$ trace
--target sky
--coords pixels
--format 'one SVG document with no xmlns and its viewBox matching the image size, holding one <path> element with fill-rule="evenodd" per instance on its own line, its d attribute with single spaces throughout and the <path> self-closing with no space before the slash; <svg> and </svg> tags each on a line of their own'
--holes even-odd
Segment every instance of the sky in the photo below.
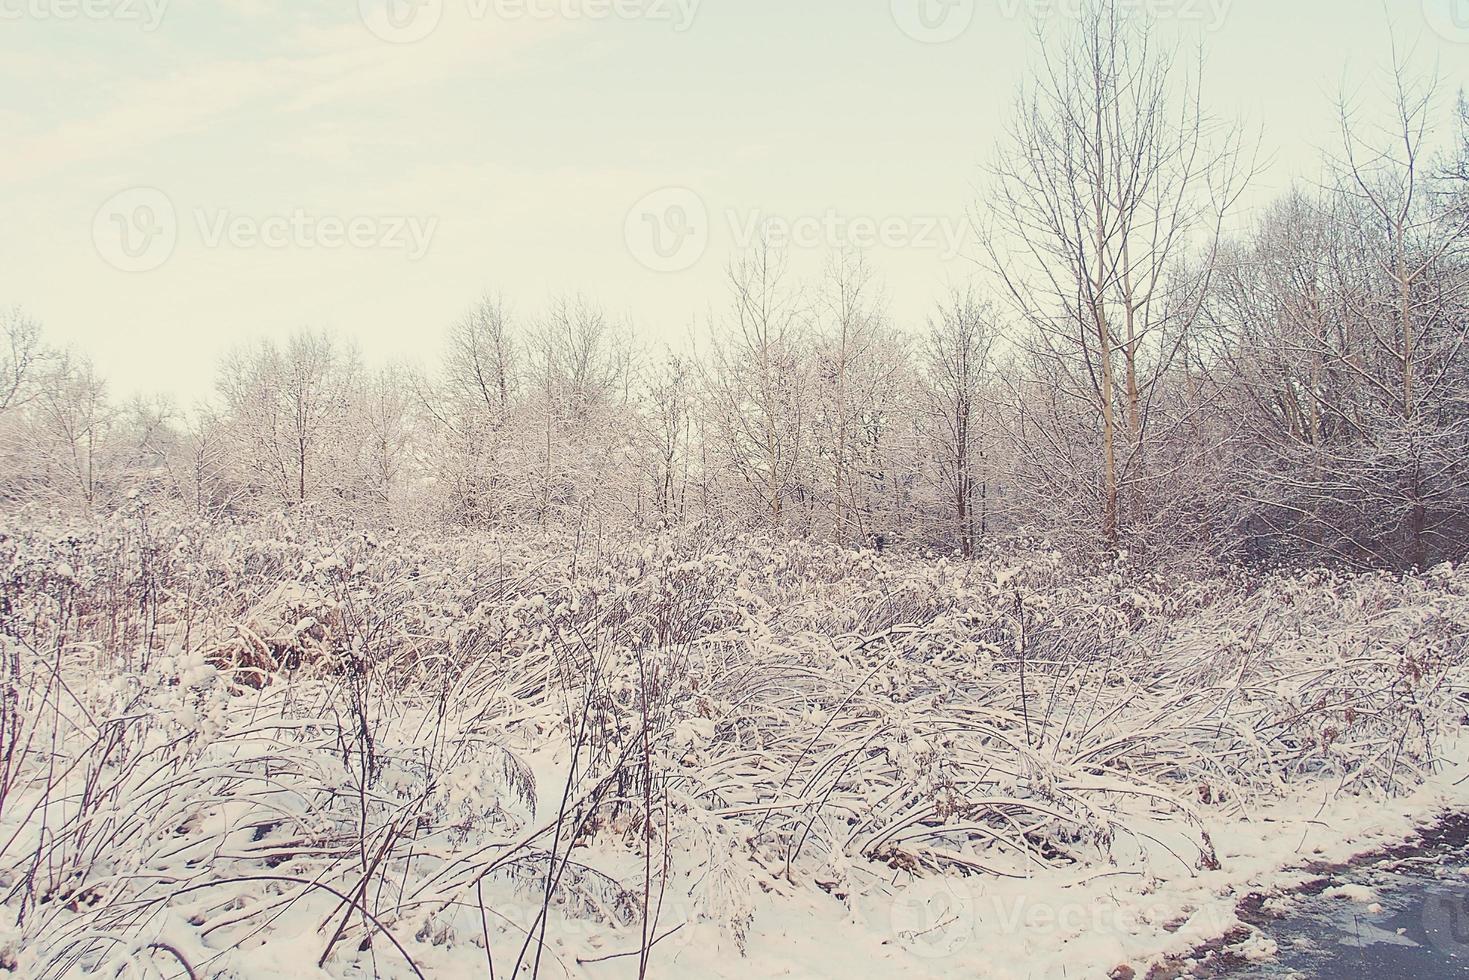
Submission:
<svg viewBox="0 0 1469 980">
<path fill-rule="evenodd" d="M 683 344 L 726 300 L 725 267 L 761 230 L 787 237 L 793 277 L 815 277 L 832 247 L 866 248 L 898 324 L 919 325 L 942 293 L 979 275 L 966 218 L 982 202 L 983 174 L 1035 52 L 1034 26 L 1065 24 L 1075 0 L 0 0 L 0 307 L 18 305 L 42 324 L 50 343 L 90 354 L 117 394 L 166 393 L 186 405 L 211 393 L 219 356 L 242 344 L 322 327 L 356 344 L 369 363 L 431 363 L 451 323 L 485 292 L 500 293 L 518 317 L 531 320 L 559 293 L 590 296 L 649 344 Z M 1184 51 L 1203 43 L 1208 109 L 1262 134 L 1266 165 L 1245 202 L 1255 208 L 1297 180 L 1317 177 L 1343 86 L 1371 104 L 1395 38 L 1419 66 L 1441 73 L 1447 95 L 1469 80 L 1469 0 L 1131 0 Z"/>
</svg>

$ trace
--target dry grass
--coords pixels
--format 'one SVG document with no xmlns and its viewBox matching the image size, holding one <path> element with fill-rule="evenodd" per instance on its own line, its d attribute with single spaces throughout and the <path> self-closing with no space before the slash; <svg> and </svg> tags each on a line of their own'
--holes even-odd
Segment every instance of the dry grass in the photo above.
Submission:
<svg viewBox="0 0 1469 980">
<path fill-rule="evenodd" d="M 1432 767 L 1436 736 L 1462 721 L 1469 573 L 1445 569 L 1420 578 L 1215 575 L 1200 583 L 1160 580 L 1121 568 L 1083 577 L 1046 554 L 962 563 L 884 557 L 696 531 L 616 544 L 404 533 L 375 536 L 346 527 L 286 521 L 213 529 L 133 513 L 77 535 L 23 532 L 0 541 L 0 603 L 7 682 L 0 710 L 0 965 L 32 975 L 230 975 L 240 951 L 289 935 L 329 970 L 413 975 L 436 949 L 470 947 L 502 977 L 557 962 L 548 934 L 594 922 L 623 936 L 642 973 L 657 971 L 658 943 L 692 916 L 714 920 L 740 937 L 756 891 L 819 888 L 844 897 L 887 870 L 1026 876 L 1048 867 L 1106 865 L 1159 851 L 1158 821 L 1192 828 L 1190 848 L 1167 857 L 1189 869 L 1212 866 L 1208 821 L 1246 810 L 1304 780 L 1329 780 L 1343 793 L 1396 794 Z"/>
</svg>

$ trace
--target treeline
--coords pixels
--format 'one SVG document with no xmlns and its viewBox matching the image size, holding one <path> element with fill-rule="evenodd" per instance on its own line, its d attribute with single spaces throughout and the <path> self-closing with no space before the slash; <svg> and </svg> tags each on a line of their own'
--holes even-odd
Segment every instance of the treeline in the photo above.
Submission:
<svg viewBox="0 0 1469 980">
<path fill-rule="evenodd" d="M 925 325 L 895 323 L 863 255 L 835 254 L 818 282 L 793 282 L 780 252 L 760 248 L 730 266 L 727 295 L 697 350 L 649 352 L 590 299 L 568 296 L 527 317 L 490 295 L 454 324 L 433 369 L 368 369 L 351 348 L 320 332 L 239 350 L 222 363 L 213 404 L 183 413 L 162 401 L 115 405 L 87 360 L 46 350 L 39 328 L 18 310 L 7 315 L 0 405 L 6 497 L 110 508 L 128 494 L 166 495 L 208 514 L 294 507 L 349 508 L 370 519 L 506 526 L 647 527 L 712 519 L 853 544 L 974 551 L 986 542 L 1024 536 L 1085 555 L 1328 561 L 1408 569 L 1469 552 L 1469 111 L 1433 81 L 1396 65 L 1381 100 L 1363 115 L 1343 96 L 1338 144 L 1323 163 L 1326 178 L 1243 221 L 1237 205 L 1257 166 L 1253 148 L 1203 109 L 1197 68 L 1181 64 L 1141 22 L 1099 9 L 1054 46 L 1024 89 L 974 215 L 981 246 L 975 287 L 943 298 Z"/>
</svg>

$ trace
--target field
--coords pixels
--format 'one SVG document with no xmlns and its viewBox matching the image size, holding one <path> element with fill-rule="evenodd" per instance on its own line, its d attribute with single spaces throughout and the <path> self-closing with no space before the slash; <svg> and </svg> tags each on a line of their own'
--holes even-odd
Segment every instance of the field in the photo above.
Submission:
<svg viewBox="0 0 1469 980">
<path fill-rule="evenodd" d="M 7 689 L 0 710 L 0 967 L 25 976 L 723 976 L 832 970 L 845 955 L 893 975 L 938 976 L 976 955 L 1003 976 L 1005 957 L 1103 970 L 1127 964 L 1141 976 L 1154 959 L 1229 932 L 1232 885 L 1300 861 L 1306 832 L 1335 813 L 1333 848 L 1425 818 L 1452 788 L 1464 715 L 1469 572 L 1445 566 L 1421 576 L 1290 574 L 1167 579 L 1119 565 L 1083 574 L 1043 551 L 960 562 L 782 543 L 697 529 L 631 540 L 372 531 L 298 517 L 230 527 L 180 522 L 137 509 L 95 527 L 11 533 L 0 540 L 0 599 Z M 1007 948 L 977 940 L 1008 933 Z"/>
</svg>

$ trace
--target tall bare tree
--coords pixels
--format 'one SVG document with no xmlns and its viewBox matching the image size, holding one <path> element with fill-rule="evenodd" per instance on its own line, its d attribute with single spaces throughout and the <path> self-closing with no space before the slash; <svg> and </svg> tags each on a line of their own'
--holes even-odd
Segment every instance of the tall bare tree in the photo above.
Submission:
<svg viewBox="0 0 1469 980">
<path fill-rule="evenodd" d="M 529 340 L 531 370 L 536 382 L 534 416 L 540 428 L 537 512 L 544 523 L 556 512 L 573 511 L 581 515 L 605 517 L 606 511 L 632 511 L 636 479 L 623 464 L 630 458 L 631 436 L 620 415 L 631 402 L 634 382 L 633 355 L 624 325 L 614 322 L 597 303 L 580 295 L 554 297 Z"/>
<path fill-rule="evenodd" d="M 825 488 L 822 495 L 829 510 L 834 539 L 843 546 L 866 534 L 864 457 L 871 448 L 862 430 L 873 422 L 869 388 L 875 372 L 890 373 L 892 366 L 880 363 L 892 351 L 885 349 L 886 325 L 872 269 L 863 255 L 846 249 L 835 256 L 826 270 L 815 355 L 819 386 L 814 399 L 815 451 L 823 464 Z"/>
<path fill-rule="evenodd" d="M 339 474 L 348 436 L 348 424 L 359 367 L 355 351 L 342 349 L 328 334 L 303 330 L 293 334 L 283 350 L 270 342 L 232 353 L 223 364 L 218 386 L 230 416 L 246 481 L 254 482 L 257 492 L 273 493 L 283 501 L 301 504 L 331 487 L 331 480 Z"/>
<path fill-rule="evenodd" d="M 1116 550 L 1129 522 L 1142 527 L 1155 518 L 1147 490 L 1148 450 L 1161 420 L 1160 399 L 1197 322 L 1211 277 L 1223 216 L 1236 199 L 1248 171 L 1237 134 L 1223 130 L 1206 115 L 1199 100 L 1197 74 L 1181 69 L 1144 20 L 1124 14 L 1116 3 L 1102 0 L 1088 5 L 1078 27 L 1057 46 L 1047 46 L 1036 80 L 1023 91 L 1006 145 L 992 168 L 993 219 L 980 219 L 987 260 L 1011 309 L 1027 330 L 1020 342 L 1030 355 L 1019 362 L 1033 371 L 1035 382 L 1052 388 L 1051 412 L 1032 411 L 1027 432 L 1031 453 L 1051 456 L 1056 467 L 1075 461 L 1074 437 L 1092 431 L 1097 478 L 1084 505 L 1095 510 L 1100 537 Z"/>
<path fill-rule="evenodd" d="M 993 311 L 980 302 L 972 291 L 954 292 L 931 318 L 923 349 L 933 458 L 942 491 L 952 510 L 953 536 L 963 557 L 973 557 L 976 543 L 986 534 L 989 515 L 989 458 L 996 440 L 995 419 L 990 403 L 991 360 L 996 334 Z"/>
<path fill-rule="evenodd" d="M 498 295 L 485 294 L 450 329 L 439 371 L 432 378 L 414 377 L 418 406 L 430 422 L 434 449 L 430 465 L 445 496 L 441 509 L 454 520 L 472 523 L 501 521 L 509 515 L 507 492 L 524 475 L 515 459 L 515 443 L 518 433 L 515 415 L 525 379 L 525 344 L 505 302 Z"/>
<path fill-rule="evenodd" d="M 641 439 L 645 447 L 645 464 L 653 511 L 660 522 L 672 524 L 683 520 L 687 512 L 687 491 L 696 427 L 694 416 L 697 408 L 696 368 L 687 357 L 668 351 L 646 370 L 643 381 L 644 407 L 639 416 Z"/>
<path fill-rule="evenodd" d="M 117 434 L 120 414 L 109 401 L 105 383 L 89 359 L 63 355 L 39 381 L 38 392 L 32 404 L 32 421 L 28 451 L 34 465 L 38 465 L 43 482 L 89 507 L 99 503 L 109 469 L 118 449 Z"/>
<path fill-rule="evenodd" d="M 786 285 L 786 255 L 767 245 L 762 245 L 727 270 L 732 304 L 726 319 L 718 327 L 706 380 L 721 461 L 753 500 L 752 517 L 775 528 L 786 526 L 788 505 L 794 502 L 810 504 L 805 470 L 808 465 L 809 335 L 807 317 L 799 294 Z"/>
</svg>

